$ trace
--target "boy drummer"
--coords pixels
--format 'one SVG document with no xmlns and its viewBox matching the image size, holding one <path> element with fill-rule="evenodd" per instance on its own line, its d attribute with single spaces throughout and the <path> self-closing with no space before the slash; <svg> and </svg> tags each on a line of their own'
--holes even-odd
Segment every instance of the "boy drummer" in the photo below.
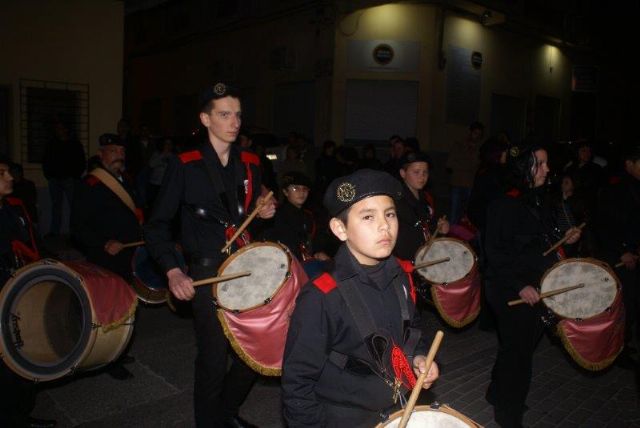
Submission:
<svg viewBox="0 0 640 428">
<path fill-rule="evenodd" d="M 425 371 L 425 343 L 415 325 L 415 292 L 409 274 L 412 266 L 391 256 L 396 241 L 398 225 L 394 200 L 401 198 L 401 185 L 387 173 L 370 170 L 360 170 L 348 176 L 339 178 L 331 182 L 323 201 L 331 216 L 330 229 L 343 243 L 335 257 L 335 266 L 332 272 L 324 274 L 302 288 L 292 317 L 284 357 L 282 384 L 285 421 L 291 427 L 307 426 L 340 427 L 373 426 L 398 406 L 403 399 L 401 395 L 414 385 L 416 376 Z M 429 388 L 438 376 L 438 367 L 433 364 L 422 388 Z"/>
</svg>

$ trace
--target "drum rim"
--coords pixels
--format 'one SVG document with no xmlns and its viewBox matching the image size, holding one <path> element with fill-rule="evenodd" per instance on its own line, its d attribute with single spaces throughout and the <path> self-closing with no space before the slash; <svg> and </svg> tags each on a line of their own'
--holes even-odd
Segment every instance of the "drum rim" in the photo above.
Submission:
<svg viewBox="0 0 640 428">
<path fill-rule="evenodd" d="M 92 350 L 92 346 L 87 346 L 95 341 L 97 333 L 93 327 L 96 323 L 95 310 L 91 301 L 88 297 L 83 278 L 71 268 L 63 263 L 50 259 L 46 259 L 27 265 L 16 271 L 5 285 L 0 293 L 0 353 L 6 365 L 19 375 L 32 381 L 49 380 L 57 379 L 73 372 Z M 38 274 L 42 275 L 42 270 L 34 270 L 34 265 L 44 269 L 52 269 L 52 271 L 46 278 L 56 279 L 72 290 L 80 302 L 83 313 L 82 318 L 83 326 L 78 340 L 67 357 L 55 365 L 37 366 L 25 359 L 12 347 L 8 347 L 4 341 L 11 342 L 11 329 L 5 327 L 10 324 L 9 311 L 4 310 L 6 305 L 14 303 L 17 297 L 24 294 L 26 285 L 33 286 L 33 275 Z M 14 283 L 30 273 L 27 284 L 18 289 Z M 85 293 L 78 293 L 81 289 Z M 67 275 L 66 279 L 60 276 Z"/>
<path fill-rule="evenodd" d="M 417 405 L 414 407 L 414 411 L 431 411 L 439 413 L 444 413 L 453 416 L 467 424 L 471 428 L 476 428 L 482 426 L 480 425 L 462 413 L 445 404 L 435 404 L 430 405 Z M 405 409 L 401 409 L 389 415 L 389 419 L 386 421 L 381 423 L 377 426 L 382 428 L 388 425 L 388 423 L 396 419 L 402 415 Z"/>
<path fill-rule="evenodd" d="M 421 273 L 419 269 L 414 271 L 419 275 L 427 282 L 433 285 L 439 285 L 450 284 L 467 279 L 478 267 L 478 258 L 476 253 L 468 242 L 461 240 L 457 238 L 449 237 L 438 237 L 433 239 L 419 247 L 414 256 L 414 265 L 418 255 L 423 249 L 428 249 L 432 244 L 438 241 L 452 241 L 460 244 L 468 249 L 473 255 L 473 264 L 469 272 L 462 277 L 454 281 L 443 283 L 439 283 L 433 282 L 428 279 Z"/>
<path fill-rule="evenodd" d="M 136 293 L 137 298 L 145 303 L 154 305 L 165 303 L 168 299 L 169 288 L 159 289 L 147 286 L 147 285 L 138 275 L 138 271 L 136 262 L 136 256 L 141 253 L 146 253 L 147 260 L 152 258 L 145 246 L 138 246 L 136 249 L 131 260 L 132 279 L 129 283 Z"/>
<path fill-rule="evenodd" d="M 285 278 L 276 289 L 270 298 L 273 299 L 278 294 L 291 275 L 292 254 L 288 247 L 278 242 L 270 241 L 262 241 L 260 242 L 253 242 L 244 246 L 229 256 L 220 266 L 218 270 L 218 276 L 223 275 L 224 270 L 236 256 L 248 251 L 253 248 L 265 246 L 272 246 L 283 250 L 287 258 L 288 264 L 287 274 L 286 274 Z M 243 309 L 231 309 L 226 307 L 219 302 L 217 290 L 219 284 L 214 284 L 212 287 L 212 291 L 216 304 L 219 309 L 233 313 L 244 313 L 264 306 L 264 303 Z"/>
<path fill-rule="evenodd" d="M 566 264 L 576 262 L 585 262 L 600 266 L 612 276 L 616 282 L 616 294 L 610 306 L 608 306 L 605 310 L 609 309 L 615 302 L 621 291 L 621 284 L 620 280 L 608 263 L 592 257 L 575 257 L 573 258 L 566 258 L 555 263 L 545 271 L 540 280 L 540 290 L 542 290 L 542 285 L 548 274 L 557 267 Z M 544 303 L 544 299 L 541 299 L 545 305 L 551 312 L 562 319 L 580 320 L 584 321 L 589 320 L 601 314 L 602 312 L 583 318 L 579 318 L 569 317 L 558 313 L 545 303 Z"/>
</svg>

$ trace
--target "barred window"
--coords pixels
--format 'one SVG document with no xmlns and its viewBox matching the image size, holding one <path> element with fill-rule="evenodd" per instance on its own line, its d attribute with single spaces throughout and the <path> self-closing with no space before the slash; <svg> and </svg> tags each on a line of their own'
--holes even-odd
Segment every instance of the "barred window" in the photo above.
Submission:
<svg viewBox="0 0 640 428">
<path fill-rule="evenodd" d="M 20 118 L 21 140 L 21 158 L 30 163 L 41 163 L 47 142 L 54 137 L 54 125 L 59 122 L 63 123 L 69 130 L 73 138 L 80 140 L 87 154 L 89 135 L 89 84 L 20 79 Z"/>
</svg>

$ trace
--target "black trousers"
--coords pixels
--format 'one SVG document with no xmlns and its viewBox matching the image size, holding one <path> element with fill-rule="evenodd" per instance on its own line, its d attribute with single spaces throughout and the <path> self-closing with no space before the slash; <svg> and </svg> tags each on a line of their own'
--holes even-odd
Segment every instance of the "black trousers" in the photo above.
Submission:
<svg viewBox="0 0 640 428">
<path fill-rule="evenodd" d="M 529 391 L 532 375 L 532 364 L 533 354 L 543 332 L 544 327 L 540 317 L 539 304 L 533 307 L 523 304 L 511 307 L 507 306 L 507 300 L 489 296 L 490 303 L 497 320 L 499 339 L 499 346 L 496 361 L 492 371 L 492 377 L 487 394 L 490 400 L 494 402 L 494 413 L 496 422 L 503 428 L 521 427 L 525 402 Z"/>
<path fill-rule="evenodd" d="M 23 378 L 14 373 L 0 360 L 0 427 L 26 427 L 28 418 L 35 404 L 36 384 Z"/>
<path fill-rule="evenodd" d="M 197 354 L 195 362 L 194 405 L 196 426 L 204 428 L 222 427 L 224 418 L 237 414 L 241 405 L 244 401 L 257 377 L 257 373 L 250 368 L 231 350 L 216 314 L 216 310 L 212 302 L 212 291 L 210 286 L 196 288 L 196 295 L 192 301 L 192 306 L 197 346 Z M 215 270 L 204 275 L 196 268 L 191 270 L 194 278 L 201 278 L 215 275 Z M 232 364 L 227 371 L 229 354 L 231 354 Z"/>
</svg>

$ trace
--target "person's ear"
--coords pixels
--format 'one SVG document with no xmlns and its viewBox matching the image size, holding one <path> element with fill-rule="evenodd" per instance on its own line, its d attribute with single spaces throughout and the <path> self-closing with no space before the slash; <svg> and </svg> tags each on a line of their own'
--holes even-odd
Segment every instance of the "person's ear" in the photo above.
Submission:
<svg viewBox="0 0 640 428">
<path fill-rule="evenodd" d="M 210 126 L 211 120 L 209 114 L 202 112 L 199 115 L 202 125 L 208 128 Z"/>
<path fill-rule="evenodd" d="M 347 234 L 346 227 L 342 221 L 335 217 L 330 220 L 329 226 L 332 232 L 339 240 L 343 242 L 347 240 Z"/>
<path fill-rule="evenodd" d="M 406 176 L 406 171 L 402 168 L 400 168 L 399 171 L 399 173 L 402 179 L 404 180 Z"/>
</svg>

